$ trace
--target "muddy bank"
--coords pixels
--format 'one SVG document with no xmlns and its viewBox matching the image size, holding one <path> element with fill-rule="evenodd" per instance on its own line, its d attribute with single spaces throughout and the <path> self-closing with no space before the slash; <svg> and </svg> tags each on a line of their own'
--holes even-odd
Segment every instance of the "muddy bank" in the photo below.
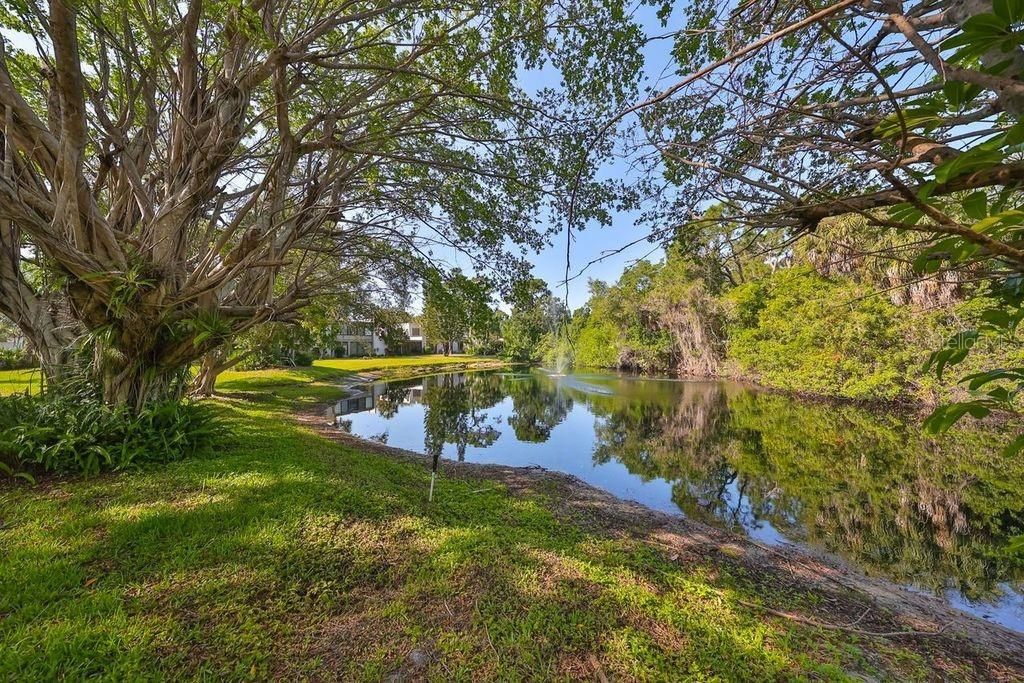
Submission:
<svg viewBox="0 0 1024 683">
<path fill-rule="evenodd" d="M 515 496 L 542 495 L 557 516 L 593 532 L 648 543 L 673 562 L 709 561 L 741 571 L 756 584 L 764 587 L 765 603 L 743 606 L 764 613 L 767 618 L 782 618 L 827 629 L 835 629 L 868 639 L 894 640 L 936 658 L 967 662 L 978 672 L 978 680 L 1024 680 L 1024 635 L 953 609 L 938 598 L 911 592 L 882 579 L 871 578 L 837 560 L 792 547 L 768 547 L 750 539 L 688 519 L 651 510 L 639 504 L 617 498 L 572 476 L 537 468 L 523 468 L 442 460 L 442 476 L 497 482 Z M 431 466 L 428 456 L 348 435 L 333 427 L 323 409 L 297 415 L 298 420 L 326 437 L 364 451 Z M 773 604 L 770 597 L 781 592 L 814 594 L 820 607 L 812 613 L 795 611 L 785 604 Z M 396 375 L 386 371 L 352 378 L 352 384 Z M 483 367 L 503 367 L 502 363 L 484 363 Z M 419 368 L 415 375 L 429 374 L 430 370 Z M 444 365 L 442 372 L 457 369 Z"/>
</svg>

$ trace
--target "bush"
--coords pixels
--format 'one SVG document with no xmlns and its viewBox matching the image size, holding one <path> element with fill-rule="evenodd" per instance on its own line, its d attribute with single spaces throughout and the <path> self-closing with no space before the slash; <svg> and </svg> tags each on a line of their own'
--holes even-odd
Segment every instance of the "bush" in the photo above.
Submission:
<svg viewBox="0 0 1024 683">
<path fill-rule="evenodd" d="M 49 472 L 92 474 L 107 470 L 122 470 L 146 463 L 172 461 L 192 456 L 209 449 L 215 429 L 213 415 L 208 407 L 185 401 L 169 401 L 148 405 L 137 415 L 126 409 L 109 406 L 87 392 L 65 391 L 60 393 L 52 390 L 35 396 L 25 394 L 0 397 L 0 471 L 12 475 L 25 469 Z"/>
<path fill-rule="evenodd" d="M 288 358 L 285 363 L 290 364 L 296 367 L 308 367 L 312 366 L 314 358 L 311 354 L 303 352 L 294 352 L 289 360 Z"/>
<path fill-rule="evenodd" d="M 10 370 L 27 369 L 37 367 L 38 363 L 34 355 L 23 350 L 19 349 L 0 349 L 0 370 Z"/>
<path fill-rule="evenodd" d="M 908 378 L 924 353 L 909 344 L 907 338 L 909 310 L 875 296 L 870 288 L 845 279 L 832 280 L 819 276 L 809 268 L 795 267 L 782 270 L 755 284 L 734 288 L 725 297 L 732 313 L 727 349 L 727 358 L 738 365 L 741 374 L 776 388 L 856 399 L 889 400 L 905 395 L 909 391 Z"/>
<path fill-rule="evenodd" d="M 576 344 L 575 364 L 581 367 L 598 367 L 613 368 L 619 365 L 619 332 L 614 324 L 606 320 L 588 319 L 579 334 Z"/>
</svg>

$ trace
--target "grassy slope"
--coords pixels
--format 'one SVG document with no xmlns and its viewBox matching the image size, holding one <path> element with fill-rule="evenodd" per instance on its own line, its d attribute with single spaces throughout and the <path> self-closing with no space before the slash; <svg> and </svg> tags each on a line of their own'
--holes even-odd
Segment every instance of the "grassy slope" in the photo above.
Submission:
<svg viewBox="0 0 1024 683">
<path fill-rule="evenodd" d="M 769 680 L 807 674 L 816 678 L 838 678 L 854 670 L 917 678 L 925 673 L 919 656 L 883 641 L 857 644 L 853 635 L 766 617 L 739 604 L 762 599 L 743 575 L 711 564 L 674 562 L 658 549 L 632 541 L 608 539 L 554 519 L 542 496 L 519 498 L 477 481 L 441 479 L 433 505 L 426 502 L 428 474 L 422 466 L 358 452 L 321 438 L 290 421 L 288 414 L 337 396 L 331 381 L 353 368 L 331 362 L 336 367 L 227 375 L 218 404 L 229 434 L 215 456 L 125 474 L 0 489 L 0 679 L 203 677 L 245 679 L 279 676 L 377 680 L 404 664 L 414 648 L 434 652 L 426 676 L 446 680 L 609 677 Z M 813 611 L 813 596 L 786 596 L 787 601 Z"/>
</svg>

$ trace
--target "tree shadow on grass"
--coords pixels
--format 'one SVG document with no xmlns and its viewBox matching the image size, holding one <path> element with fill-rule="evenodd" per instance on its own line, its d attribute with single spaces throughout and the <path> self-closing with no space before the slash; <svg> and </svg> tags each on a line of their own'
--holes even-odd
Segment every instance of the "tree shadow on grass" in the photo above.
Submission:
<svg viewBox="0 0 1024 683">
<path fill-rule="evenodd" d="M 737 607 L 736 599 L 758 600 L 750 586 L 703 563 L 676 564 L 647 547 L 590 533 L 556 519 L 538 499 L 511 497 L 499 487 L 480 495 L 480 482 L 442 479 L 433 504 L 426 502 L 428 472 L 418 463 L 398 462 L 348 449 L 293 426 L 256 421 L 236 436 L 232 447 L 216 459 L 197 460 L 21 498 L 26 509 L 13 513 L 5 537 L 9 552 L 0 562 L 3 589 L 0 673 L 25 678 L 90 675 L 249 678 L 380 678 L 392 673 L 441 678 L 543 678 L 611 675 L 668 679 L 704 675 L 767 679 L 785 677 L 828 660 L 856 666 L 842 646 L 802 627 L 770 625 Z M 280 420 L 280 412 L 266 411 L 266 420 Z"/>
</svg>

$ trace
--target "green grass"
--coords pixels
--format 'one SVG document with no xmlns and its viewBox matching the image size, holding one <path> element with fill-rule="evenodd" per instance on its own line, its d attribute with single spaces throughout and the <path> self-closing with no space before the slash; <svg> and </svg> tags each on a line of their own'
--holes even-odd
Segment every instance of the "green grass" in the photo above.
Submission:
<svg viewBox="0 0 1024 683">
<path fill-rule="evenodd" d="M 40 380 L 39 370 L 6 370 L 0 372 L 0 395 L 7 395 L 19 393 L 37 388 Z"/>
<path fill-rule="evenodd" d="M 447 356 L 437 354 L 433 355 L 334 359 L 316 360 L 313 369 L 305 368 L 304 378 L 314 377 L 326 380 L 351 373 L 389 370 L 393 371 L 412 370 L 424 366 L 431 367 L 489 361 L 496 361 L 494 357 L 463 355 L 453 355 Z M 38 370 L 9 370 L 0 372 L 0 395 L 7 395 L 37 389 L 40 378 Z M 291 377 L 293 381 L 298 376 L 289 376 L 285 370 L 248 371 L 226 372 L 224 378 L 228 379 L 251 378 L 256 381 L 270 377 Z"/>
<path fill-rule="evenodd" d="M 495 360 L 493 357 L 466 355 L 448 355 L 434 354 L 433 355 L 354 358 L 328 359 L 314 361 L 315 367 L 355 372 L 381 370 L 429 365 L 433 366 Z"/>
<path fill-rule="evenodd" d="M 498 484 L 441 477 L 432 504 L 427 502 L 428 472 L 420 463 L 399 462 L 339 445 L 295 424 L 289 414 L 337 397 L 336 379 L 361 361 L 334 361 L 311 368 L 225 375 L 217 405 L 226 429 L 217 455 L 121 475 L 51 481 L 36 487 L 5 484 L 0 494 L 0 679 L 301 679 L 379 680 L 402 666 L 413 648 L 433 653 L 423 676 L 433 680 L 629 678 L 651 680 L 773 680 L 794 678 L 841 679 L 854 670 L 878 677 L 917 678 L 927 674 L 919 654 L 881 642 L 860 643 L 852 635 L 772 618 L 740 604 L 769 598 L 807 606 L 813 595 L 766 595 L 745 572 L 701 558 L 675 561 L 658 547 L 590 532 L 554 516 L 543 493 L 517 498 Z"/>
</svg>

